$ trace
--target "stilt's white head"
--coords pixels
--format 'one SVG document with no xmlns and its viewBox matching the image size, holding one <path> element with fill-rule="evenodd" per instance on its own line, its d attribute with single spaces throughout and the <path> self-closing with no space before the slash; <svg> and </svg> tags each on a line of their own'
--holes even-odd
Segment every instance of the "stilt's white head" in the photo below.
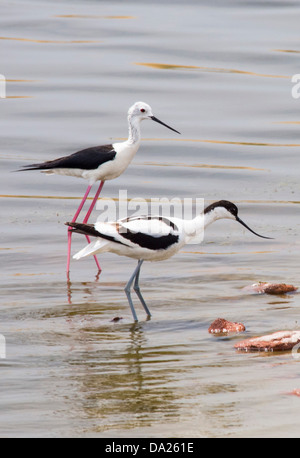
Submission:
<svg viewBox="0 0 300 458">
<path fill-rule="evenodd" d="M 161 121 L 153 115 L 151 107 L 147 104 L 143 102 L 136 102 L 128 111 L 128 118 L 131 122 L 135 122 L 136 120 L 141 121 L 145 119 L 150 119 L 158 123 L 179 134 L 179 132 L 174 129 Z"/>
<path fill-rule="evenodd" d="M 143 102 L 137 102 L 129 108 L 128 112 L 128 116 L 132 118 L 133 117 L 139 118 L 141 120 L 147 119 L 151 119 L 153 115 L 151 107 L 147 104 Z"/>
</svg>

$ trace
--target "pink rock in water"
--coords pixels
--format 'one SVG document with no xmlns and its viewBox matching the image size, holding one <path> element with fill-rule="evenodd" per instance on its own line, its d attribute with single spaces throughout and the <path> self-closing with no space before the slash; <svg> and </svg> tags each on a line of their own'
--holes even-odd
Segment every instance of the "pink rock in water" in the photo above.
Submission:
<svg viewBox="0 0 300 458">
<path fill-rule="evenodd" d="M 268 294 L 283 294 L 297 291 L 298 288 L 293 286 L 294 285 L 280 284 L 267 284 L 267 286 L 265 288 L 265 293 Z"/>
<path fill-rule="evenodd" d="M 300 341 L 300 331 L 288 331 L 279 331 L 271 334 L 253 338 L 248 339 L 237 343 L 235 346 L 236 349 L 242 351 L 264 351 L 268 352 L 277 351 L 289 351 L 293 349 Z"/>
<path fill-rule="evenodd" d="M 241 323 L 231 322 L 226 320 L 222 318 L 218 318 L 211 324 L 208 330 L 209 333 L 215 334 L 236 333 L 242 332 L 245 331 L 245 326 Z"/>
<path fill-rule="evenodd" d="M 266 282 L 260 282 L 255 284 L 248 286 L 244 288 L 244 291 L 255 292 L 253 293 L 264 294 L 271 294 L 275 295 L 278 294 L 278 295 L 297 291 L 298 289 L 299 288 L 293 286 L 293 285 L 282 284 L 278 284 Z"/>
<path fill-rule="evenodd" d="M 296 389 L 294 390 L 290 393 L 288 394 L 294 395 L 298 397 L 300 397 L 300 389 Z"/>
</svg>

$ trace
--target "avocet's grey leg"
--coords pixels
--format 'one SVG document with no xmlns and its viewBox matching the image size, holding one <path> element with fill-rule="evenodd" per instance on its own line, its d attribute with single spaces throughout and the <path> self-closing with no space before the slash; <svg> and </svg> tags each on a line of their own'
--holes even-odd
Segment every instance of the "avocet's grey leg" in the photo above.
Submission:
<svg viewBox="0 0 300 458">
<path fill-rule="evenodd" d="M 131 309 L 134 320 L 135 321 L 137 322 L 138 320 L 132 300 L 131 295 L 131 287 L 136 276 L 139 271 L 140 267 L 140 260 L 133 274 L 127 284 L 125 288 L 125 292 L 127 296 L 128 301 Z"/>
<path fill-rule="evenodd" d="M 139 280 L 141 267 L 143 263 L 143 260 L 140 260 L 138 264 L 138 270 L 135 278 L 134 289 L 145 311 L 149 318 L 150 316 L 151 318 L 151 314 L 141 293 L 139 284 Z"/>
</svg>

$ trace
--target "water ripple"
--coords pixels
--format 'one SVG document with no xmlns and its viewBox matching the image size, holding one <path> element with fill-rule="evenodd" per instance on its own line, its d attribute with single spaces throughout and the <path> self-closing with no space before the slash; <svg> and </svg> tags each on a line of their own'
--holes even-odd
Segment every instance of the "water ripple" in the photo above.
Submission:
<svg viewBox="0 0 300 458">
<path fill-rule="evenodd" d="M 59 18 L 78 19 L 136 19 L 136 16 L 114 15 L 109 15 L 105 16 L 101 15 L 85 15 L 73 14 L 69 14 L 67 15 L 56 15 L 53 17 Z"/>
<path fill-rule="evenodd" d="M 100 41 L 90 40 L 73 40 L 69 41 L 55 40 L 49 40 L 29 39 L 25 38 L 5 37 L 0 37 L 0 40 L 8 40 L 26 42 L 34 43 L 47 44 L 84 44 L 101 43 Z"/>
<path fill-rule="evenodd" d="M 148 162 L 144 162 L 142 163 L 137 163 L 134 165 L 145 166 L 167 167 L 169 167 L 200 168 L 219 169 L 240 170 L 262 171 L 266 171 L 268 169 L 257 168 L 246 166 L 234 166 L 224 165 L 202 164 L 195 164 L 173 163 L 164 163 Z"/>
<path fill-rule="evenodd" d="M 278 49 L 273 50 L 276 52 L 287 53 L 296 53 L 296 54 L 300 53 L 300 51 L 298 50 L 292 50 L 288 49 L 290 50 Z"/>
<path fill-rule="evenodd" d="M 290 78 L 290 76 L 282 75 L 263 74 L 254 72 L 240 70 L 236 69 L 211 67 L 200 66 L 178 65 L 158 63 L 149 63 L 137 62 L 133 64 L 136 65 L 150 67 L 155 69 L 170 70 L 200 70 L 205 72 L 224 73 L 234 74 L 238 74 L 268 78 Z"/>
</svg>

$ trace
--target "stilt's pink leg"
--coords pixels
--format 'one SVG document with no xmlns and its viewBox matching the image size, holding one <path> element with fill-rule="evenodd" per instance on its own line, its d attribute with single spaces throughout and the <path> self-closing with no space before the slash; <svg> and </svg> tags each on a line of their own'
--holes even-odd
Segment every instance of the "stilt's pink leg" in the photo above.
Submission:
<svg viewBox="0 0 300 458">
<path fill-rule="evenodd" d="M 80 205 L 79 206 L 77 211 L 72 221 L 72 222 L 76 222 L 77 219 L 88 197 L 91 190 L 92 186 L 89 186 Z M 67 274 L 69 274 L 70 268 L 71 247 L 72 234 L 69 227 L 68 232 L 68 249 L 67 268 Z"/>
<path fill-rule="evenodd" d="M 96 204 L 100 194 L 104 185 L 104 181 L 101 181 L 99 188 L 96 193 L 92 203 L 83 222 L 83 224 L 87 224 L 87 223 L 94 208 Z"/>
<path fill-rule="evenodd" d="M 96 204 L 100 194 L 104 185 L 104 181 L 101 181 L 100 185 L 96 193 L 92 203 L 85 218 L 83 222 L 84 224 L 88 224 L 87 223 L 94 208 Z M 102 269 L 101 268 L 98 260 L 96 256 L 94 256 L 95 261 L 99 272 L 100 273 Z M 89 244 L 90 243 L 90 239 L 89 236 L 85 236 Z"/>
</svg>

